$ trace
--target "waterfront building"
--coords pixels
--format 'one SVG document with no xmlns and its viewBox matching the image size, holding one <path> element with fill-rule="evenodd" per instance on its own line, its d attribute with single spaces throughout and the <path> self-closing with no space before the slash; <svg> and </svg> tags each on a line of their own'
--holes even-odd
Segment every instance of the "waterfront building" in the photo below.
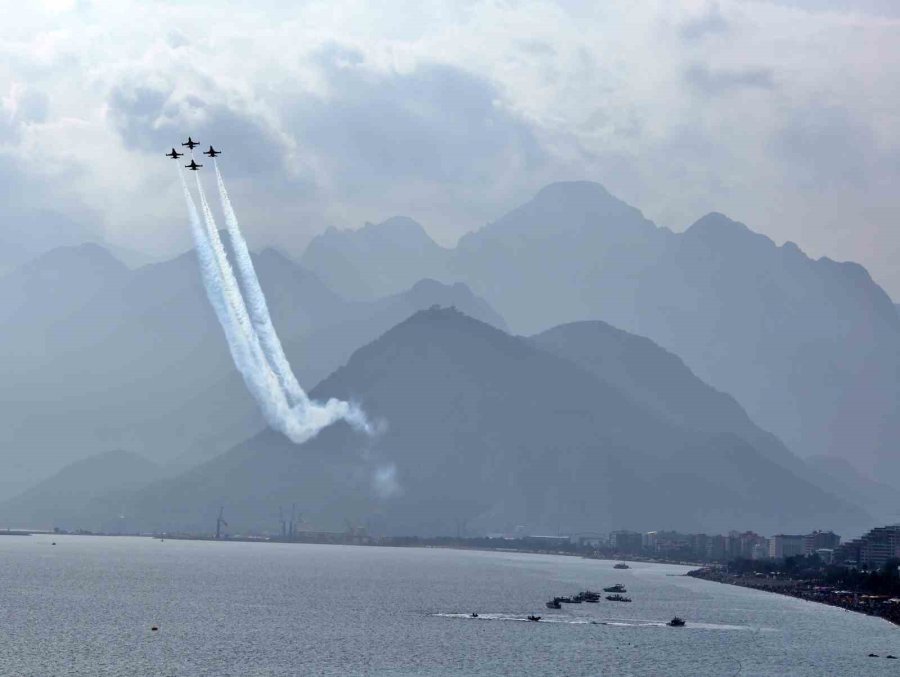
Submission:
<svg viewBox="0 0 900 677">
<path fill-rule="evenodd" d="M 610 535 L 610 547 L 618 552 L 629 553 L 640 553 L 643 546 L 643 534 L 639 532 L 635 532 L 626 530 L 613 531 Z"/>
<path fill-rule="evenodd" d="M 804 536 L 803 546 L 805 555 L 809 555 L 821 549 L 825 549 L 834 550 L 840 543 L 840 537 L 832 531 L 821 531 L 817 530 Z"/>
<path fill-rule="evenodd" d="M 820 548 L 815 551 L 815 553 L 820 559 L 824 564 L 832 564 L 834 561 L 834 555 L 835 551 L 832 549 L 824 548 Z"/>
<path fill-rule="evenodd" d="M 874 528 L 860 538 L 840 545 L 835 551 L 834 558 L 837 563 L 858 565 L 870 569 L 877 569 L 882 567 L 891 559 L 900 558 L 900 524 Z"/>
<path fill-rule="evenodd" d="M 769 539 L 769 557 L 776 559 L 783 559 L 788 557 L 792 557 L 804 554 L 804 536 L 800 535 L 794 535 L 778 534 Z"/>
</svg>

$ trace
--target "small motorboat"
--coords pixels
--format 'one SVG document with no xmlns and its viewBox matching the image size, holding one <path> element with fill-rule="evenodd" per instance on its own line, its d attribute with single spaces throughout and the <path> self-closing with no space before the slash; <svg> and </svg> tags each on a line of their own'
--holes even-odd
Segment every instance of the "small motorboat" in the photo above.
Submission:
<svg viewBox="0 0 900 677">
<path fill-rule="evenodd" d="M 684 627 L 687 623 L 681 618 L 676 616 L 670 621 L 666 624 L 671 627 Z"/>
<path fill-rule="evenodd" d="M 555 598 L 545 603 L 548 609 L 561 609 L 561 604 L 558 598 Z"/>
<path fill-rule="evenodd" d="M 630 566 L 626 563 L 622 562 L 618 562 L 620 563 L 615 564 L 613 568 L 622 570 L 623 569 L 630 569 Z"/>
<path fill-rule="evenodd" d="M 531 615 L 530 614 L 527 618 L 528 621 L 531 621 L 536 622 L 541 620 L 541 616 Z"/>
<path fill-rule="evenodd" d="M 479 616 L 479 614 L 474 612 L 473 611 L 470 615 L 471 618 L 478 618 Z"/>
<path fill-rule="evenodd" d="M 629 602 L 633 601 L 630 598 L 617 594 L 613 595 L 610 595 L 605 598 L 609 601 L 622 602 Z"/>
<path fill-rule="evenodd" d="M 561 603 L 581 603 L 576 601 L 574 598 L 570 597 L 556 597 L 555 600 Z"/>
<path fill-rule="evenodd" d="M 608 587 L 603 588 L 604 592 L 611 593 L 623 593 L 628 592 L 623 584 L 615 584 L 615 585 Z"/>
<path fill-rule="evenodd" d="M 584 602 L 598 602 L 601 594 L 593 591 L 587 590 L 579 593 L 575 598 Z"/>
</svg>

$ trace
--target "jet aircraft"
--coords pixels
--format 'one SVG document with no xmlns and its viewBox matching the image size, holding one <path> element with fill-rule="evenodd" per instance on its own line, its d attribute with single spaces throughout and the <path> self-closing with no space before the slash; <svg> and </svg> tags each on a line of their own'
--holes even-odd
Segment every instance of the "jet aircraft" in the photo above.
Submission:
<svg viewBox="0 0 900 677">
<path fill-rule="evenodd" d="M 204 151 L 203 153 L 211 157 L 211 158 L 215 158 L 216 156 L 221 154 L 221 151 L 219 151 L 215 150 L 212 146 L 210 146 L 208 151 Z"/>
<path fill-rule="evenodd" d="M 164 154 L 168 157 L 173 158 L 171 159 L 176 159 L 184 155 L 181 153 L 176 152 L 174 148 L 173 147 L 171 151 L 172 152 Z"/>
<path fill-rule="evenodd" d="M 191 137 L 189 135 L 187 142 L 180 144 L 183 146 L 187 146 L 189 149 L 194 150 L 192 149 L 200 143 L 193 141 Z"/>
<path fill-rule="evenodd" d="M 184 166 L 190 170 L 195 171 L 204 166 L 202 165 L 198 165 L 193 158 L 191 162 L 189 165 Z"/>
</svg>

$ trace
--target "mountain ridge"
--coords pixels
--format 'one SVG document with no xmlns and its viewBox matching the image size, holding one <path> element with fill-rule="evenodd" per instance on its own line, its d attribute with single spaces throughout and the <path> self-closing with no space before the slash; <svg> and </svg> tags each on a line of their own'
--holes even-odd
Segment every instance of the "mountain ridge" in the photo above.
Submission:
<svg viewBox="0 0 900 677">
<path fill-rule="evenodd" d="M 148 528 L 202 528 L 212 505 L 226 504 L 235 528 L 264 529 L 276 505 L 302 495 L 304 515 L 319 529 L 340 528 L 345 520 L 370 522 L 374 532 L 413 534 L 453 533 L 462 519 L 476 533 L 524 525 L 534 532 L 550 529 L 669 528 L 721 531 L 743 524 L 762 530 L 811 528 L 822 519 L 839 525 L 871 518 L 760 455 L 752 445 L 727 433 L 698 434 L 670 424 L 571 362 L 450 309 L 433 308 L 416 313 L 362 348 L 311 392 L 316 399 L 337 397 L 358 402 L 373 420 L 385 422 L 382 433 L 367 439 L 343 424 L 332 426 L 304 445 L 295 446 L 268 430 L 170 482 L 143 490 L 131 509 L 137 514 L 156 516 Z M 392 475 L 395 487 L 387 496 L 376 490 L 380 470 Z"/>
<path fill-rule="evenodd" d="M 778 437 L 800 456 L 841 455 L 865 473 L 887 475 L 900 482 L 900 458 L 893 452 L 900 444 L 899 357 L 893 346 L 900 344 L 900 312 L 860 264 L 810 258 L 793 242 L 781 245 L 720 213 L 710 212 L 679 234 L 655 225 L 635 209 L 592 182 L 560 182 L 544 188 L 534 198 L 480 229 L 464 235 L 430 276 L 445 282 L 462 281 L 500 313 L 515 333 L 531 334 L 572 321 L 600 319 L 616 327 L 648 338 L 681 357 L 703 381 L 734 396 L 755 422 Z M 390 277 L 381 275 L 378 288 L 390 289 Z M 401 269 L 403 257 L 393 257 Z"/>
</svg>

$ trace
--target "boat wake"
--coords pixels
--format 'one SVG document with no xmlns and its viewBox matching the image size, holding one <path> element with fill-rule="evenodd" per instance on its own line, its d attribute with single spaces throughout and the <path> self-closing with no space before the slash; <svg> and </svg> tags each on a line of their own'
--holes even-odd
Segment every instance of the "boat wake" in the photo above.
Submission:
<svg viewBox="0 0 900 677">
<path fill-rule="evenodd" d="M 567 616 L 556 614 L 541 617 L 540 623 L 547 623 L 577 625 L 598 625 L 614 627 L 668 627 L 668 621 L 633 619 L 599 619 L 580 616 Z M 476 617 L 469 613 L 435 613 L 430 615 L 436 617 L 462 619 L 476 621 L 514 621 L 529 622 L 528 614 L 484 613 L 479 612 Z M 727 631 L 751 631 L 767 630 L 767 628 L 752 628 L 748 626 L 707 623 L 688 622 L 684 629 L 697 629 Z"/>
</svg>

